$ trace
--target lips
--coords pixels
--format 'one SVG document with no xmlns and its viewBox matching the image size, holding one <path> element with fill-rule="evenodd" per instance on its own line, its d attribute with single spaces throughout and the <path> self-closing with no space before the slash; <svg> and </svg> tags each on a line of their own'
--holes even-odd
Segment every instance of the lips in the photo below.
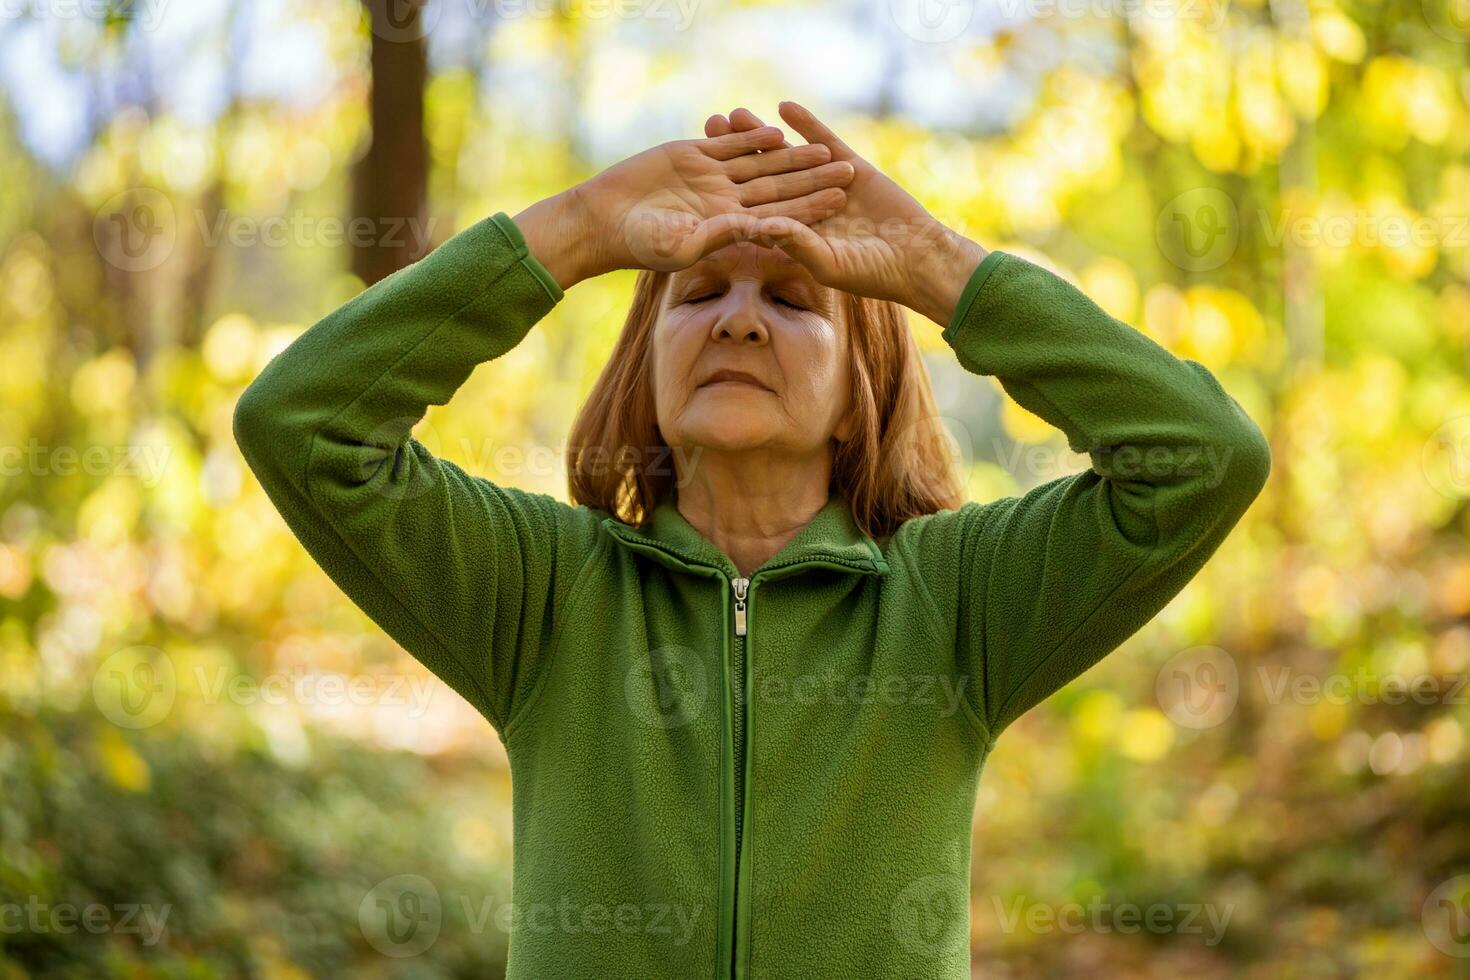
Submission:
<svg viewBox="0 0 1470 980">
<path fill-rule="evenodd" d="M 768 391 L 772 390 L 757 378 L 749 373 L 730 370 L 719 370 L 711 374 L 701 383 L 700 387 L 724 383 L 730 383 L 746 385 Z"/>
</svg>

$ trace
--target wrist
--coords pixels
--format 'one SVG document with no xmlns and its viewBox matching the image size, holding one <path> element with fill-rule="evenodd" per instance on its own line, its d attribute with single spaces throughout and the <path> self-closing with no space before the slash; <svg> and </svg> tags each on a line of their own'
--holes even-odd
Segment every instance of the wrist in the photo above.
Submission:
<svg viewBox="0 0 1470 980">
<path fill-rule="evenodd" d="M 977 268 L 989 252 L 977 243 L 939 224 L 937 235 L 920 253 L 911 277 L 913 292 L 911 300 L 906 305 L 945 328 L 951 321 L 966 285 Z"/>
<path fill-rule="evenodd" d="M 595 255 L 590 254 L 589 246 L 596 238 L 590 226 L 583 196 L 578 185 L 534 204 L 512 217 L 527 242 L 528 250 L 546 269 L 564 291 L 583 280 L 600 274 Z"/>
</svg>

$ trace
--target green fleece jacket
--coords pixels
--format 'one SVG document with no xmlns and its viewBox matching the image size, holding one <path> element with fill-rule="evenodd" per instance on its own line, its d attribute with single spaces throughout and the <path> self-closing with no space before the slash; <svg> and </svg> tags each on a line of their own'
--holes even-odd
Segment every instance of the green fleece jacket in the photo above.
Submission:
<svg viewBox="0 0 1470 980">
<path fill-rule="evenodd" d="M 1009 253 L 991 252 L 974 272 L 943 335 L 966 370 L 997 376 L 1011 398 L 1060 429 L 1092 466 L 1015 496 L 912 519 L 881 542 L 861 535 L 839 496 L 748 579 L 666 499 L 641 530 L 600 511 L 481 479 L 430 453 L 409 432 L 429 406 L 446 402 L 478 363 L 510 351 L 564 294 L 502 211 L 327 315 L 273 360 L 239 400 L 233 425 L 245 458 L 305 549 L 378 625 L 481 712 L 504 740 L 513 776 L 513 880 L 508 974 L 511 980 L 749 978 L 968 978 L 969 871 L 976 782 L 996 738 L 1015 719 L 1102 658 L 1158 612 L 1204 564 L 1262 488 L 1271 460 L 1263 434 L 1203 366 L 1177 357 L 1103 311 L 1064 279 Z"/>
</svg>

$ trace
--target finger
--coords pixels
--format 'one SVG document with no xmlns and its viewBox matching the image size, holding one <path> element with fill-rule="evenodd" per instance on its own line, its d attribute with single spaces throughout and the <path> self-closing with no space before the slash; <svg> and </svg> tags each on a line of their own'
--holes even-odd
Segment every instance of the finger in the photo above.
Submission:
<svg viewBox="0 0 1470 980">
<path fill-rule="evenodd" d="M 812 113 L 807 109 L 794 101 L 784 101 L 778 104 L 778 110 L 782 118 L 808 142 L 825 144 L 830 149 L 834 160 L 855 160 L 859 156 L 839 138 Z"/>
<path fill-rule="evenodd" d="M 840 188 L 850 183 L 855 173 L 853 165 L 845 161 L 836 161 L 812 168 L 757 178 L 737 186 L 737 194 L 741 204 L 746 208 L 798 198 L 825 188 Z"/>
<path fill-rule="evenodd" d="M 724 135 L 734 131 L 729 121 L 722 115 L 716 114 L 709 117 L 706 121 L 704 129 L 706 137 L 712 138 Z"/>
<path fill-rule="evenodd" d="M 774 217 L 788 217 L 806 224 L 811 224 L 831 217 L 843 209 L 847 201 L 847 194 L 840 188 L 828 187 L 798 198 L 769 203 L 746 209 L 749 213 L 761 218 Z"/>
<path fill-rule="evenodd" d="M 756 128 L 765 124 L 752 112 L 744 107 L 737 107 L 730 112 L 730 121 L 733 126 L 742 130 Z"/>
<path fill-rule="evenodd" d="M 815 167 L 830 161 L 830 150 L 822 144 L 805 144 L 798 147 L 769 150 L 759 154 L 748 154 L 729 161 L 725 169 L 726 174 L 733 182 L 742 183 L 760 177 Z"/>
<path fill-rule="evenodd" d="M 735 211 L 723 213 L 701 221 L 689 239 L 692 245 L 688 253 L 679 256 L 681 268 L 691 265 L 717 250 L 735 242 L 749 240 L 757 235 L 762 218 L 750 212 Z"/>
<path fill-rule="evenodd" d="M 800 221 L 787 217 L 778 216 L 761 219 L 756 227 L 754 240 L 779 249 L 813 273 L 819 282 L 823 281 L 823 272 L 832 266 L 833 256 L 829 245 L 822 236 Z"/>
<path fill-rule="evenodd" d="M 739 131 L 700 141 L 701 148 L 708 155 L 717 160 L 728 160 L 758 150 L 773 149 L 781 147 L 785 143 L 782 131 L 773 125 L 742 132 Z"/>
<path fill-rule="evenodd" d="M 734 129 L 740 131 L 754 129 L 765 125 L 754 113 L 743 107 L 738 107 L 731 112 L 729 121 Z M 790 147 L 790 143 L 783 140 L 783 146 Z"/>
</svg>

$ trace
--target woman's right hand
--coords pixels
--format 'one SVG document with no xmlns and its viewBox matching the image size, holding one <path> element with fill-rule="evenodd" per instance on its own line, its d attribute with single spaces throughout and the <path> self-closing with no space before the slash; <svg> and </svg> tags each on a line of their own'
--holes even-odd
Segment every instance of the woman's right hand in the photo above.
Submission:
<svg viewBox="0 0 1470 980">
<path fill-rule="evenodd" d="M 809 225 L 839 212 L 847 201 L 842 188 L 853 179 L 854 167 L 846 161 L 831 161 L 831 150 L 821 143 L 787 147 L 780 128 L 768 126 L 709 138 L 669 141 L 628 158 L 564 192 L 534 205 L 513 217 L 532 253 L 565 289 L 582 279 L 625 268 L 673 271 L 685 268 L 722 246 L 756 236 L 759 220 L 780 215 Z"/>
<path fill-rule="evenodd" d="M 795 102 L 784 101 L 777 107 L 783 119 L 810 143 L 828 146 L 834 160 L 850 162 L 856 175 L 845 190 L 847 203 L 841 215 L 829 221 L 793 223 L 778 215 L 762 223 L 764 233 L 753 236 L 763 244 L 772 244 L 805 266 L 818 283 L 844 292 L 896 302 L 922 313 L 943 327 L 947 325 L 969 279 L 988 252 L 976 242 L 946 227 L 895 181 L 855 152 L 809 110 Z M 714 115 L 705 123 L 707 136 L 764 128 L 762 121 L 747 109 L 739 108 L 726 117 Z"/>
</svg>

